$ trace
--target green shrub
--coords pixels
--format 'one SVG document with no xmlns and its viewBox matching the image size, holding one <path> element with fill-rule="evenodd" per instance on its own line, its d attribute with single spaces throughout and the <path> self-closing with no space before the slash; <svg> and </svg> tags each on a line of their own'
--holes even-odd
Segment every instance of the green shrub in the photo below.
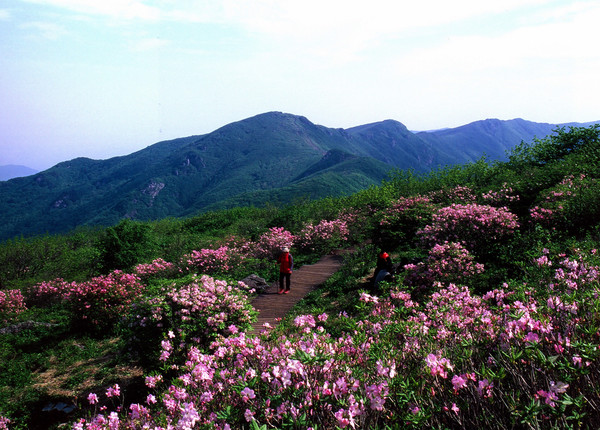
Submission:
<svg viewBox="0 0 600 430">
<path fill-rule="evenodd" d="M 100 239 L 98 247 L 101 254 L 101 264 L 104 272 L 108 272 L 116 269 L 121 270 L 128 269 L 139 263 L 151 258 L 154 252 L 156 245 L 150 233 L 150 229 L 149 225 L 132 221 L 127 219 L 122 221 L 116 226 L 107 228 Z"/>
</svg>

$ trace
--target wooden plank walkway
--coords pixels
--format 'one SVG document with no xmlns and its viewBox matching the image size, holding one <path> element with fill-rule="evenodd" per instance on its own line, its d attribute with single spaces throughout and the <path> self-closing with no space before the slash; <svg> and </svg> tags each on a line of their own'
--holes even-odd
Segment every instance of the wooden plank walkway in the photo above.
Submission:
<svg viewBox="0 0 600 430">
<path fill-rule="evenodd" d="M 253 307 L 259 312 L 258 319 L 253 325 L 249 333 L 257 334 L 264 330 L 263 324 L 268 323 L 273 327 L 275 327 L 279 319 L 283 318 L 291 308 L 307 294 L 321 284 L 340 268 L 342 263 L 342 255 L 333 254 L 324 256 L 317 262 L 311 265 L 304 265 L 298 269 L 293 271 L 291 278 L 291 288 L 289 294 L 278 294 L 278 281 L 270 285 L 265 292 L 257 296 L 252 302 Z"/>
</svg>

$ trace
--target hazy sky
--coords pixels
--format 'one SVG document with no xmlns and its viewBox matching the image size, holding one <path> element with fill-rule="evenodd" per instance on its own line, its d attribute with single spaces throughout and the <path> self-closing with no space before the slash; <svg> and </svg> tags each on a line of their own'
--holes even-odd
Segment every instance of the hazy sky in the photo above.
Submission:
<svg viewBox="0 0 600 430">
<path fill-rule="evenodd" d="M 273 110 L 303 115 L 316 124 L 345 128 L 386 119 L 396 119 L 414 131 L 452 127 L 487 118 L 511 119 L 518 117 L 537 122 L 562 123 L 600 120 L 600 2 L 596 0 L 409 0 L 0 0 L 0 164 L 23 164 L 40 170 L 79 156 L 101 159 L 130 153 L 162 140 L 211 132 L 228 123 Z"/>
</svg>

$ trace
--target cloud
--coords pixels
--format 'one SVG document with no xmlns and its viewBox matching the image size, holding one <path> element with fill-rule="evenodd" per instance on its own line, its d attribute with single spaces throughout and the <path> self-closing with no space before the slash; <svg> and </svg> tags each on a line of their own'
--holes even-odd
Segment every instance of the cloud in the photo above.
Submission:
<svg viewBox="0 0 600 430">
<path fill-rule="evenodd" d="M 95 15 L 128 20 L 132 19 L 149 20 L 159 20 L 161 15 L 161 10 L 154 6 L 149 6 L 142 1 L 132 0 L 56 0 L 23 0 L 27 2 L 56 7 L 70 11 L 87 15 Z"/>
<path fill-rule="evenodd" d="M 143 52 L 155 50 L 163 47 L 168 45 L 169 41 L 163 39 L 155 38 L 145 38 L 137 41 L 133 43 L 130 47 L 131 50 L 137 52 Z"/>
<path fill-rule="evenodd" d="M 480 34 L 449 38 L 433 48 L 415 54 L 411 59 L 411 63 L 419 65 L 419 71 L 439 69 L 440 65 L 459 71 L 471 71 L 501 68 L 505 69 L 522 67 L 537 61 L 551 62 L 553 67 L 563 62 L 571 62 L 572 68 L 577 67 L 575 61 L 596 62 L 600 61 L 600 55 L 595 47 L 596 41 L 600 39 L 600 27 L 594 24 L 600 20 L 600 5 L 590 7 L 571 8 L 569 14 L 564 13 L 562 21 L 556 21 L 552 15 L 545 15 L 546 21 L 508 30 L 496 36 Z M 537 75 L 545 73 L 545 69 L 533 70 Z"/>
<path fill-rule="evenodd" d="M 10 19 L 11 18 L 11 14 L 9 10 L 5 9 L 0 9 L 0 21 L 6 21 Z"/>
<path fill-rule="evenodd" d="M 27 30 L 31 29 L 35 31 L 36 35 L 40 36 L 46 39 L 55 41 L 68 34 L 68 31 L 62 26 L 55 23 L 37 21 L 20 24 L 20 28 Z"/>
</svg>

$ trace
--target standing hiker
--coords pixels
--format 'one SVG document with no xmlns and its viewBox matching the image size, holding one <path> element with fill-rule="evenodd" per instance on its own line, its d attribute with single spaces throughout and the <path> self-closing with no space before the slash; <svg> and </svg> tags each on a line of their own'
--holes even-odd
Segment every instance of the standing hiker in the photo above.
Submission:
<svg viewBox="0 0 600 430">
<path fill-rule="evenodd" d="M 279 282 L 279 289 L 278 294 L 288 294 L 290 291 L 291 275 L 293 267 L 293 257 L 289 252 L 289 248 L 284 247 L 281 254 L 279 256 L 277 261 L 278 261 L 280 267 Z M 284 278 L 285 280 L 285 291 L 284 288 Z"/>
</svg>

